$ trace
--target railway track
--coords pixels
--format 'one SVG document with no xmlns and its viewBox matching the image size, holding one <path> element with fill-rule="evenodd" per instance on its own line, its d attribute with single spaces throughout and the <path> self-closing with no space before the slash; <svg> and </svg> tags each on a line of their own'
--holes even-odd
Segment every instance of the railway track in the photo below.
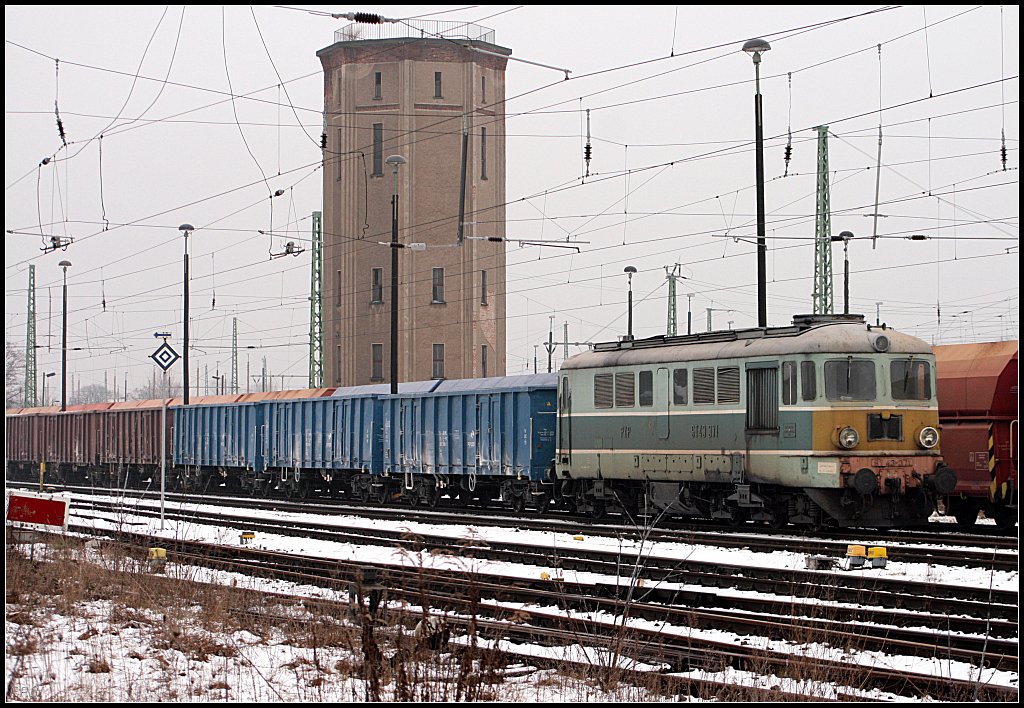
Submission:
<svg viewBox="0 0 1024 708">
<path fill-rule="evenodd" d="M 689 560 L 619 549 L 587 549 L 569 543 L 555 548 L 528 543 L 495 542 L 449 534 L 428 534 L 381 528 L 342 529 L 324 526 L 321 522 L 263 520 L 248 514 L 191 511 L 166 513 L 167 519 L 222 527 L 226 524 L 262 534 L 273 534 L 360 545 L 402 548 L 411 552 L 451 553 L 482 560 L 530 565 L 550 573 L 567 572 L 605 574 L 616 578 L 624 573 L 644 582 L 644 593 L 667 603 L 709 601 L 707 589 L 777 595 L 780 607 L 800 601 L 821 600 L 837 603 L 861 604 L 906 611 L 1005 620 L 1016 620 L 1018 594 L 1014 592 L 842 573 L 797 570 L 781 567 L 757 567 L 746 564 Z M 118 502 L 94 502 L 94 509 L 116 515 L 125 511 Z M 130 507 L 133 515 L 159 517 L 157 509 Z M 716 599 L 740 605 L 740 598 Z M 77 515 L 81 518 L 87 516 L 81 509 Z"/>
<path fill-rule="evenodd" d="M 379 528 L 331 528 L 321 519 L 303 521 L 259 518 L 259 512 L 198 512 L 192 503 L 187 511 L 173 509 L 166 515 L 173 521 L 243 528 L 254 532 L 405 549 L 407 559 L 444 554 L 474 560 L 471 580 L 464 570 L 347 562 L 269 553 L 263 549 L 215 546 L 181 538 L 171 541 L 110 529 L 107 534 L 140 545 L 164 545 L 181 561 L 334 586 L 364 583 L 368 577 L 389 598 L 443 610 L 457 626 L 466 611 L 464 593 L 471 584 L 476 598 L 492 604 L 493 638 L 507 641 L 566 642 L 568 636 L 610 639 L 606 618 L 632 618 L 662 625 L 654 634 L 631 631 L 631 645 L 616 638 L 615 647 L 629 647 L 630 656 L 651 663 L 659 657 L 664 671 L 710 671 L 713 666 L 743 669 L 758 666 L 779 674 L 794 665 L 793 653 L 754 648 L 701 638 L 699 645 L 706 654 L 693 653 L 693 632 L 713 630 L 825 648 L 824 652 L 857 650 L 987 666 L 1017 672 L 1017 593 L 917 583 L 844 573 L 839 574 L 699 562 L 616 551 L 563 547 L 557 552 L 526 543 L 461 541 L 449 534 L 416 534 Z M 903 671 L 871 676 L 871 683 L 901 695 L 964 696 L 976 687 Z M 93 535 L 101 525 L 126 514 L 156 517 L 160 512 L 151 499 L 133 501 L 125 508 L 118 501 L 91 500 L 95 526 L 77 529 Z M 530 578 L 480 570 L 487 560 L 533 567 Z M 851 662 L 815 656 L 815 670 L 835 674 Z M 439 523 L 453 514 L 415 510 L 417 520 Z M 1008 689 L 996 687 L 987 695 L 993 700 L 1006 700 Z M 681 535 L 695 532 L 671 530 L 663 538 L 678 542 Z M 479 527 L 485 519 L 456 517 L 457 521 Z M 410 509 L 387 509 L 408 522 Z M 336 506 L 317 507 L 320 514 L 337 514 Z M 514 603 L 517 621 L 508 622 L 509 604 Z M 579 579 L 588 573 L 606 576 L 589 582 Z M 530 519 L 551 530 L 551 520 Z M 240 499 L 230 498 L 216 501 L 237 506 Z M 76 518 L 91 514 L 79 504 Z M 537 572 L 537 567 L 550 571 L 546 581 Z M 723 533 L 707 544 L 735 536 Z M 311 512 L 306 503 L 291 510 Z M 513 525 L 510 519 L 497 519 L 496 524 Z M 285 502 L 272 502 L 275 507 L 292 507 Z M 556 523 L 572 529 L 574 521 Z"/>
<path fill-rule="evenodd" d="M 203 503 L 258 509 L 269 509 L 303 513 L 337 514 L 340 510 L 347 515 L 367 518 L 438 524 L 477 524 L 543 531 L 585 532 L 591 537 L 626 538 L 640 536 L 652 542 L 706 544 L 729 548 L 743 548 L 760 552 L 785 551 L 843 558 L 849 544 L 886 546 L 889 560 L 1003 570 L 1017 570 L 1019 562 L 1017 537 L 953 532 L 936 533 L 917 530 L 831 530 L 823 532 L 821 537 L 811 537 L 750 525 L 739 528 L 721 526 L 712 528 L 687 525 L 664 528 L 627 525 L 576 518 L 514 516 L 489 510 L 483 515 L 466 511 L 401 507 L 369 507 L 283 500 L 211 495 L 202 498 Z M 194 504 L 195 494 L 165 494 L 167 500 Z M 128 490 L 118 494 L 153 499 L 155 493 Z M 71 486 L 63 488 L 74 493 L 102 493 L 95 489 Z M 31 487 L 22 483 L 9 483 L 9 486 Z"/>
<path fill-rule="evenodd" d="M 899 638 L 884 626 L 874 633 L 851 632 L 846 620 L 795 622 L 790 618 L 751 617 L 748 613 L 724 613 L 651 604 L 639 598 L 596 597 L 566 583 L 515 580 L 503 575 L 457 572 L 421 567 L 399 567 L 339 561 L 177 539 L 167 545 L 172 558 L 183 563 L 214 566 L 219 569 L 345 589 L 360 597 L 379 592 L 386 603 L 392 599 L 441 613 L 448 626 L 476 632 L 495 641 L 534 643 L 562 646 L 582 643 L 616 650 L 624 656 L 659 667 L 660 672 L 718 671 L 725 667 L 798 677 L 817 675 L 849 680 L 849 685 L 866 685 L 902 696 L 954 700 L 975 695 L 977 700 L 1015 700 L 1017 689 L 885 668 L 851 666 L 850 651 L 879 651 L 981 664 L 1016 672 L 1017 663 L 1016 642 L 989 639 L 984 646 L 951 636 L 937 638 L 932 630 L 904 631 Z M 713 640 L 693 634 L 694 630 L 726 627 L 739 633 L 827 647 L 819 656 L 805 656 L 743 642 Z M 146 546 L 159 540 L 147 535 L 121 531 L 112 533 L 120 541 Z M 624 616 L 661 622 L 659 630 L 629 626 L 609 619 Z"/>
</svg>

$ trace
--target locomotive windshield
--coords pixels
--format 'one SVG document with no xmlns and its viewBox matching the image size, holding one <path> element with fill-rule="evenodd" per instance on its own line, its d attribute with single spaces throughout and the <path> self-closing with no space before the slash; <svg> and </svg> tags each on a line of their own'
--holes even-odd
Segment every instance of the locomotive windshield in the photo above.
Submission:
<svg viewBox="0 0 1024 708">
<path fill-rule="evenodd" d="M 873 360 L 855 359 L 848 357 L 847 359 L 826 361 L 824 366 L 826 395 L 829 400 L 838 401 L 867 401 L 874 400 L 876 396 L 876 389 L 875 366 Z"/>
<path fill-rule="evenodd" d="M 890 363 L 891 390 L 893 398 L 899 400 L 931 400 L 931 379 L 929 362 L 911 359 L 897 359 Z"/>
</svg>

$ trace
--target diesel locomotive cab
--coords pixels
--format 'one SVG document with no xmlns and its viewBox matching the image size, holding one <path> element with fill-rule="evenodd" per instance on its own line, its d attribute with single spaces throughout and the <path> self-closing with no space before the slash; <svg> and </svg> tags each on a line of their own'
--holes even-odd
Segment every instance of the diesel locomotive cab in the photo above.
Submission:
<svg viewBox="0 0 1024 708">
<path fill-rule="evenodd" d="M 931 355 L 891 354 L 889 338 L 881 333 L 872 342 L 878 354 L 868 357 L 851 355 L 824 360 L 825 398 L 836 406 L 839 422 L 835 424 L 831 435 L 834 447 L 845 453 L 838 458 L 838 471 L 848 492 L 839 501 L 848 507 L 866 507 L 874 502 L 874 497 L 896 497 L 910 495 L 923 510 L 933 508 L 936 495 L 946 495 L 956 487 L 956 473 L 938 457 L 939 434 L 934 385 L 934 369 Z"/>
</svg>

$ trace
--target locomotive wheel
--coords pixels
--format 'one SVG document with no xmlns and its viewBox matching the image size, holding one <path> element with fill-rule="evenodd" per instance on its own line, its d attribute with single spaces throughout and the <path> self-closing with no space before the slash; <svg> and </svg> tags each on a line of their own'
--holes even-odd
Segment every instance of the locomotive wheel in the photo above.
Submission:
<svg viewBox="0 0 1024 708">
<path fill-rule="evenodd" d="M 788 510 L 787 505 L 780 505 L 772 509 L 772 519 L 769 523 L 770 528 L 777 530 L 784 528 L 788 523 Z"/>
</svg>

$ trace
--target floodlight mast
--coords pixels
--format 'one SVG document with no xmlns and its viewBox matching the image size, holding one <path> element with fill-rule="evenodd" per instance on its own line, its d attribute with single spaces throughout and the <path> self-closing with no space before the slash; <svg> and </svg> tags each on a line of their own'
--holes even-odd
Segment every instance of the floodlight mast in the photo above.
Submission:
<svg viewBox="0 0 1024 708">
<path fill-rule="evenodd" d="M 194 231 L 194 226 L 188 223 L 179 226 L 179 230 L 183 232 L 184 237 L 183 296 L 183 312 L 184 316 L 183 327 L 183 393 L 183 405 L 189 405 L 189 275 L 188 238 L 189 234 Z"/>
</svg>

